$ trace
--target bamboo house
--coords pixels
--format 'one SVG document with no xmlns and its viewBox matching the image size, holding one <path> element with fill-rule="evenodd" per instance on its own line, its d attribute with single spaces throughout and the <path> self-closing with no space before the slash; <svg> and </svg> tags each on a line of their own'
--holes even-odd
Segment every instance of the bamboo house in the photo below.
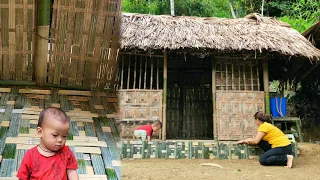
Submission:
<svg viewBox="0 0 320 180">
<path fill-rule="evenodd" d="M 133 131 L 137 126 L 150 123 L 157 119 L 163 121 L 163 127 L 159 137 L 163 140 L 170 139 L 197 139 L 236 140 L 244 138 L 254 137 L 256 129 L 252 116 L 256 111 L 261 110 L 270 114 L 269 83 L 272 80 L 295 78 L 287 72 L 298 71 L 300 63 L 311 63 L 320 59 L 320 51 L 301 35 L 287 24 L 272 18 L 251 14 L 243 18 L 235 19 L 168 16 L 164 15 L 124 14 L 122 18 L 120 63 L 121 69 L 119 96 L 119 103 L 121 115 L 121 139 L 133 139 Z"/>
</svg>

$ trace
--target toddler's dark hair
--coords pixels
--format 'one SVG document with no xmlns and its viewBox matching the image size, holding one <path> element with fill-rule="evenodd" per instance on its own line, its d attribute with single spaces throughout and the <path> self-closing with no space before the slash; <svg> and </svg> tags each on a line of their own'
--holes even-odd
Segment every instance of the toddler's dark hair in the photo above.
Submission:
<svg viewBox="0 0 320 180">
<path fill-rule="evenodd" d="M 162 122 L 158 120 L 157 120 L 153 122 L 153 125 L 157 126 L 161 126 L 159 127 L 162 128 Z"/>
<path fill-rule="evenodd" d="M 70 120 L 66 113 L 62 110 L 59 108 L 50 107 L 48 108 L 47 108 L 41 111 L 39 117 L 38 123 L 38 127 L 42 127 L 43 124 L 46 119 L 51 116 L 58 117 L 58 119 L 64 123 L 66 123 L 70 122 Z"/>
</svg>

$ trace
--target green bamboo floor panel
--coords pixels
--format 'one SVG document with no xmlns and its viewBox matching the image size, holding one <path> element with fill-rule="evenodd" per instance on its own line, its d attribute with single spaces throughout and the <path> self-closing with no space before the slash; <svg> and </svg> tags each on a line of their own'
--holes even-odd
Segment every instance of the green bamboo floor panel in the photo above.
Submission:
<svg viewBox="0 0 320 180">
<path fill-rule="evenodd" d="M 38 116 L 41 109 L 49 107 L 60 107 L 68 113 L 74 113 L 77 111 L 81 114 L 78 110 L 85 111 L 84 114 L 93 114 L 104 117 L 106 116 L 105 111 L 101 107 L 101 102 L 96 102 L 89 96 L 69 94 L 60 95 L 58 89 L 51 89 L 51 94 L 43 94 L 37 89 L 27 88 L 28 93 L 19 93 L 19 88 L 12 88 L 11 93 L 0 93 L 0 155 L 3 159 L 0 163 L 0 177 L 11 177 L 18 171 L 21 162 L 27 150 L 28 149 L 17 149 L 17 144 L 6 143 L 6 138 L 9 137 L 16 138 L 21 136 L 28 137 L 35 137 L 30 133 L 36 133 L 37 123 L 38 118 L 35 116 Z M 101 147 L 101 154 L 85 153 L 80 153 L 76 152 L 76 147 L 71 146 L 69 147 L 75 155 L 79 168 L 77 171 L 80 174 L 87 174 L 94 173 L 94 175 L 108 175 L 108 179 L 116 180 L 120 179 L 120 167 L 111 165 L 113 160 L 120 160 L 120 154 L 118 149 L 116 149 L 116 143 L 113 134 L 119 136 L 116 131 L 108 134 L 102 131 L 102 126 L 113 128 L 105 125 L 106 119 L 94 118 L 93 116 L 93 122 L 82 122 L 81 118 L 77 117 L 73 119 L 71 117 L 71 122 L 68 136 L 68 140 L 74 140 L 76 135 L 78 139 L 85 138 L 96 138 L 100 141 L 105 141 L 108 147 Z M 29 140 L 29 142 L 35 145 L 40 142 L 37 140 Z M 89 167 L 93 168 L 93 172 L 89 172 L 87 169 Z M 26 108 L 29 109 L 27 114 L 25 114 Z M 98 130 L 95 124 L 99 124 Z M 40 94 L 34 93 L 36 92 L 40 92 Z M 98 107 L 101 109 L 94 109 Z M 32 90 L 38 90 L 33 92 Z"/>
</svg>

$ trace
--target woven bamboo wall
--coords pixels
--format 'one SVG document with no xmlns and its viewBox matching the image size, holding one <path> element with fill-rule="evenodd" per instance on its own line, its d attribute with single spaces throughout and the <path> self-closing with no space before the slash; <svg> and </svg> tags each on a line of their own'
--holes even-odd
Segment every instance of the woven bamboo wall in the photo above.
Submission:
<svg viewBox="0 0 320 180">
<path fill-rule="evenodd" d="M 35 31 L 36 26 L 35 21 L 35 0 L 2 0 L 0 3 L 0 80 L 22 80 L 29 81 L 33 80 L 33 58 L 35 47 L 35 40 L 36 36 Z"/>
<path fill-rule="evenodd" d="M 248 138 L 254 138 L 257 132 L 257 126 L 255 123 L 253 116 L 255 112 L 260 111 L 264 111 L 264 92 L 254 91 L 251 92 L 247 91 L 236 91 L 232 92 L 222 91 L 218 91 L 216 94 L 216 107 L 217 111 L 216 116 L 218 124 L 218 140 L 236 140 Z"/>
<path fill-rule="evenodd" d="M 162 121 L 162 94 L 163 94 L 162 90 L 119 90 L 118 93 L 119 101 L 119 105 L 121 125 L 121 133 L 120 138 L 133 138 L 133 131 L 139 126 L 152 123 L 154 120 L 158 120 Z"/>
<path fill-rule="evenodd" d="M 51 35 L 50 52 L 48 74 L 48 83 L 53 84 L 59 84 L 73 86 L 100 87 L 113 88 L 117 89 L 117 83 L 119 80 L 119 72 L 117 60 L 118 56 L 120 17 L 120 12 L 119 7 L 121 7 L 120 0 L 94 0 L 55 0 L 53 6 L 51 30 Z"/>
</svg>

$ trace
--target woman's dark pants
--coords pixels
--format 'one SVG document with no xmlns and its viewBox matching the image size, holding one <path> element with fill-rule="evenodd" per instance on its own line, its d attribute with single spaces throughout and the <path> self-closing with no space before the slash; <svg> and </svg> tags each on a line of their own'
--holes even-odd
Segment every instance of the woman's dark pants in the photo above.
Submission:
<svg viewBox="0 0 320 180">
<path fill-rule="evenodd" d="M 257 144 L 265 153 L 261 156 L 259 161 L 261 165 L 269 166 L 274 165 L 286 165 L 287 161 L 287 155 L 291 155 L 292 153 L 292 146 L 291 144 L 287 146 L 283 147 L 271 148 L 271 145 L 266 141 L 261 140 L 259 144 Z"/>
</svg>

